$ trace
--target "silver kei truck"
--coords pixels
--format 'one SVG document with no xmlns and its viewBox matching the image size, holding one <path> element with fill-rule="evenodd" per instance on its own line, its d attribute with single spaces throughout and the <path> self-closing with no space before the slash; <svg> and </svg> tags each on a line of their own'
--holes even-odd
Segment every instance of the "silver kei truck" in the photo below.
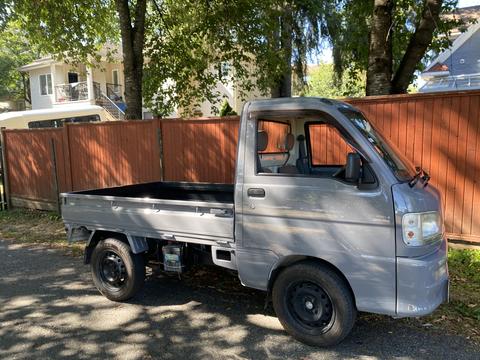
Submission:
<svg viewBox="0 0 480 360">
<path fill-rule="evenodd" d="M 135 295 L 144 282 L 146 265 L 150 262 L 160 263 L 164 271 L 184 272 L 196 264 L 210 264 L 236 271 L 242 285 L 265 291 L 283 327 L 295 338 L 310 345 L 327 346 L 341 342 L 352 329 L 358 311 L 390 315 L 397 318 L 422 316 L 430 313 L 448 299 L 447 243 L 445 238 L 439 192 L 428 183 L 429 177 L 426 172 L 413 166 L 356 108 L 342 102 L 318 98 L 288 98 L 284 99 L 251 101 L 245 105 L 241 116 L 234 185 L 158 182 L 62 194 L 62 213 L 70 241 L 86 240 L 85 263 L 90 264 L 94 282 L 101 294 L 114 301 L 123 301 Z M 342 141 L 344 152 L 333 149 Z M 338 141 L 331 141 L 334 134 Z"/>
</svg>

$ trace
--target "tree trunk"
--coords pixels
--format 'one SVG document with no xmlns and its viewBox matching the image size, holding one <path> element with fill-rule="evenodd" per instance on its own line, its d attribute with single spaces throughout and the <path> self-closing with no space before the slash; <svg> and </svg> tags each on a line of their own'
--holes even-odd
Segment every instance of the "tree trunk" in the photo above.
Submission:
<svg viewBox="0 0 480 360">
<path fill-rule="evenodd" d="M 293 42 L 292 33 L 292 25 L 293 19 L 291 6 L 287 3 L 283 10 L 283 14 L 279 21 L 280 29 L 279 50 L 283 56 L 283 70 L 276 84 L 271 88 L 271 98 L 286 97 L 291 97 L 292 91 L 292 40 Z"/>
<path fill-rule="evenodd" d="M 405 93 L 412 79 L 418 63 L 420 62 L 432 41 L 434 31 L 440 20 L 439 18 L 443 0 L 425 0 L 422 15 L 414 33 L 411 38 L 406 51 L 404 55 L 393 79 L 392 88 L 392 93 Z"/>
<path fill-rule="evenodd" d="M 31 95 L 30 86 L 29 75 L 23 72 L 19 73 L 21 74 L 23 89 L 23 97 L 24 101 L 29 103 L 31 106 Z"/>
<path fill-rule="evenodd" d="M 369 43 L 369 50 L 366 87 L 366 95 L 377 95 L 390 94 L 392 90 L 391 86 L 392 78 L 392 67 L 393 63 L 392 46 L 392 26 L 393 0 L 375 0 L 373 14 Z"/>
<path fill-rule="evenodd" d="M 144 59 L 143 52 L 145 33 L 146 0 L 137 0 L 134 11 L 135 12 L 133 21 L 127 0 L 115 0 L 116 7 L 119 18 L 122 42 L 125 88 L 125 97 L 126 107 L 125 119 L 142 119 L 142 90 L 143 68 Z"/>
</svg>

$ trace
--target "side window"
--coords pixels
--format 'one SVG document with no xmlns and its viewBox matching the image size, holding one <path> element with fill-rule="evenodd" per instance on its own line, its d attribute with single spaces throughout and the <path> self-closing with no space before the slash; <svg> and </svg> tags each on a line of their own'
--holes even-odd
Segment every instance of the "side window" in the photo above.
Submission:
<svg viewBox="0 0 480 360">
<path fill-rule="evenodd" d="M 28 123 L 28 128 L 56 128 L 63 127 L 63 123 L 76 123 L 95 122 L 100 121 L 100 115 L 87 115 L 85 116 L 74 117 L 59 119 L 33 121 Z"/>
<path fill-rule="evenodd" d="M 56 120 L 43 120 L 39 121 L 33 121 L 28 123 L 28 127 L 31 129 L 38 128 L 48 128 L 57 127 L 56 124 Z"/>
<path fill-rule="evenodd" d="M 364 188 L 373 188 L 376 184 L 376 177 L 368 163 L 364 162 L 361 156 L 353 146 L 349 145 L 349 141 L 339 129 L 333 125 L 331 119 L 325 116 L 309 116 L 305 118 L 294 118 L 290 120 L 279 120 L 261 119 L 257 121 L 256 156 L 255 165 L 256 173 L 261 176 L 263 175 L 328 178 Z M 296 131 L 293 135 L 292 128 Z"/>
<path fill-rule="evenodd" d="M 39 76 L 40 84 L 40 94 L 43 96 L 50 95 L 53 93 L 52 86 L 52 79 L 51 74 L 43 74 Z"/>
<path fill-rule="evenodd" d="M 334 127 L 328 124 L 323 123 L 307 124 L 308 129 L 309 139 L 310 162 L 312 167 L 345 166 L 347 155 L 355 151 L 344 139 L 338 130 Z"/>
<path fill-rule="evenodd" d="M 100 119 L 99 115 L 85 115 L 87 116 L 72 117 L 64 119 L 64 122 L 67 123 L 76 123 L 95 122 L 100 121 Z"/>
<path fill-rule="evenodd" d="M 274 173 L 278 167 L 285 163 L 288 158 L 289 150 L 285 140 L 287 136 L 291 131 L 291 125 L 287 122 L 264 120 L 257 120 L 257 140 L 256 169 L 257 173 Z"/>
</svg>

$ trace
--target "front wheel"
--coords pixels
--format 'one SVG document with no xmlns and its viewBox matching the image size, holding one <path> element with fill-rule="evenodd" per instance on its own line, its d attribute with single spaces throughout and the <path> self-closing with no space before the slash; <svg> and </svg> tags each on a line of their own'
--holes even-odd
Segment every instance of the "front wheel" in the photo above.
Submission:
<svg viewBox="0 0 480 360">
<path fill-rule="evenodd" d="M 346 283 L 336 272 L 325 266 L 311 262 L 305 262 L 287 268 L 280 273 L 274 284 L 272 295 L 273 306 L 278 317 L 286 331 L 299 341 L 315 346 L 331 346 L 339 343 L 348 335 L 353 327 L 356 317 L 356 309 L 353 297 Z"/>
<path fill-rule="evenodd" d="M 142 254 L 133 254 L 129 245 L 115 238 L 108 238 L 99 242 L 94 249 L 92 254 L 91 269 L 94 282 L 96 287 L 104 296 L 113 301 L 124 301 L 134 296 L 140 289 L 143 285 L 145 278 L 145 266 Z"/>
</svg>

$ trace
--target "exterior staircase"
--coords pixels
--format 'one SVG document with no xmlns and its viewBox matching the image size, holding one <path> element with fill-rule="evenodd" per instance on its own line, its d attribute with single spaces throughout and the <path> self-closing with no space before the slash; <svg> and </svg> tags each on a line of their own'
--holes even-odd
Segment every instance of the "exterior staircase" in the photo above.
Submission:
<svg viewBox="0 0 480 360">
<path fill-rule="evenodd" d="M 125 120 L 125 114 L 123 110 L 119 108 L 119 106 L 106 95 L 102 92 L 97 96 L 96 100 L 96 104 L 104 108 L 109 116 L 112 117 L 112 120 Z"/>
</svg>

